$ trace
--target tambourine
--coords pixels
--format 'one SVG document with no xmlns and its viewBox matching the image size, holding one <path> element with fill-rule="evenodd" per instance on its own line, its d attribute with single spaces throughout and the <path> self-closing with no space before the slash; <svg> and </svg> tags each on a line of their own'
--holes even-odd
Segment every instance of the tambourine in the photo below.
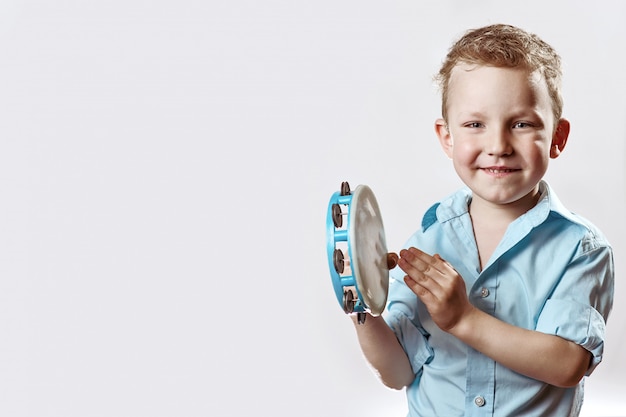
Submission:
<svg viewBox="0 0 626 417">
<path fill-rule="evenodd" d="M 385 309 L 388 294 L 389 276 L 388 254 L 383 224 L 378 204 L 372 191 L 367 185 L 359 185 L 352 193 L 348 182 L 342 182 L 340 191 L 333 194 L 329 201 L 327 217 L 327 250 L 330 273 L 334 290 L 338 301 L 346 314 L 357 313 L 359 323 L 363 323 L 367 313 L 378 317 Z"/>
</svg>

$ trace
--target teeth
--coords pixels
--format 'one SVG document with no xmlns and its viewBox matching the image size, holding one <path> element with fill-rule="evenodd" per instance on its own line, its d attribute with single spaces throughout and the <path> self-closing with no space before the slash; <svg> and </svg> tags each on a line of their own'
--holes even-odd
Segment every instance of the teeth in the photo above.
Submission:
<svg viewBox="0 0 626 417">
<path fill-rule="evenodd" d="M 510 169 L 492 169 L 488 168 L 487 171 L 491 173 L 502 173 L 511 172 L 514 170 Z"/>
</svg>

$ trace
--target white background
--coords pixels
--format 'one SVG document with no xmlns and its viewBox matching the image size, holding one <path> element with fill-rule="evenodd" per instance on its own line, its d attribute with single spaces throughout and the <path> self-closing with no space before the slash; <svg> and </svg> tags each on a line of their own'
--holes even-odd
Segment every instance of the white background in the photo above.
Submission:
<svg viewBox="0 0 626 417">
<path fill-rule="evenodd" d="M 344 1 L 2 0 L 0 14 L 0 415 L 7 416 L 309 416 L 403 416 L 406 410 L 404 394 L 385 389 L 361 358 L 352 326 L 333 296 L 325 252 L 326 202 L 344 180 L 372 187 L 383 212 L 389 250 L 397 250 L 418 225 L 424 209 L 461 185 L 434 137 L 433 122 L 439 115 L 439 98 L 431 80 L 449 46 L 466 29 L 498 22 L 514 24 L 537 33 L 559 51 L 565 62 L 565 114 L 573 125 L 568 148 L 551 166 L 548 179 L 566 205 L 596 223 L 614 244 L 617 271 L 616 304 L 608 325 L 605 360 L 587 382 L 586 416 L 626 415 L 626 319 L 624 282 L 626 93 L 625 62 L 626 3 L 619 1 Z"/>
</svg>

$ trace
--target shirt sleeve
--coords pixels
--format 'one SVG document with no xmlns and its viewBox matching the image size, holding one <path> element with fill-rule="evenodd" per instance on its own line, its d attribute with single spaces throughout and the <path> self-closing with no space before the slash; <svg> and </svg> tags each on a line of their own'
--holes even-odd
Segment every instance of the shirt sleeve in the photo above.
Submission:
<svg viewBox="0 0 626 417">
<path fill-rule="evenodd" d="M 546 303 L 538 319 L 536 330 L 544 333 L 556 335 L 580 345 L 592 353 L 593 357 L 586 375 L 590 375 L 597 365 L 601 362 L 604 347 L 605 324 L 612 307 L 613 299 L 614 274 L 613 255 L 610 246 L 591 242 L 594 244 L 582 244 L 580 253 L 573 258 L 550 298 Z"/>
<path fill-rule="evenodd" d="M 419 376 L 423 366 L 431 361 L 433 357 L 433 351 L 428 342 L 429 335 L 423 328 L 415 311 L 416 297 L 404 283 L 392 279 L 390 283 L 388 309 L 384 317 L 387 324 L 394 332 L 396 336 L 406 353 L 410 361 L 414 374 Z"/>
</svg>

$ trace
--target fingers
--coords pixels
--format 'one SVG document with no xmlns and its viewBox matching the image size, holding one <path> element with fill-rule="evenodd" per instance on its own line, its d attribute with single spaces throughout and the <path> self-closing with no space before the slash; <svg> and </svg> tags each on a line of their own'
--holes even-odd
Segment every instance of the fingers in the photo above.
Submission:
<svg viewBox="0 0 626 417">
<path fill-rule="evenodd" d="M 409 281 L 405 280 L 410 287 L 416 290 L 415 285 L 421 286 L 417 290 L 421 293 L 425 290 L 434 294 L 439 294 L 443 283 L 447 280 L 446 275 L 449 271 L 447 264 L 439 255 L 431 256 L 415 248 L 400 251 L 400 258 L 397 265 L 407 274 Z"/>
<path fill-rule="evenodd" d="M 427 309 L 434 322 L 445 332 L 454 327 L 468 310 L 471 305 L 468 299 L 464 280 L 451 265 L 437 254 L 432 256 L 415 248 L 410 248 L 400 252 L 400 258 L 397 265 L 407 274 L 404 278 L 406 285 L 416 294 Z"/>
<path fill-rule="evenodd" d="M 427 303 L 427 299 L 434 297 L 432 293 L 425 287 L 418 282 L 414 280 L 407 274 L 404 278 L 404 282 L 423 302 Z"/>
<path fill-rule="evenodd" d="M 398 264 L 405 272 L 409 273 L 409 270 L 416 272 L 420 275 L 430 276 L 429 275 L 441 273 L 444 266 L 445 262 L 439 255 L 431 256 L 423 252 L 416 248 L 412 247 L 400 252 L 400 257 Z"/>
</svg>

